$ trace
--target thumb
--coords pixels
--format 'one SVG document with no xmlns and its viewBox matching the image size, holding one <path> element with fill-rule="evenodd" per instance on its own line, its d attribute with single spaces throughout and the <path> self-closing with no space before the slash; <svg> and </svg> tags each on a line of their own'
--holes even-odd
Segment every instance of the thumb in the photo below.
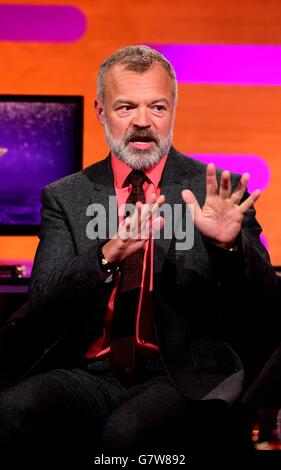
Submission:
<svg viewBox="0 0 281 470">
<path fill-rule="evenodd" d="M 182 197 L 185 203 L 194 206 L 194 216 L 195 218 L 199 216 L 201 212 L 201 209 L 197 200 L 192 191 L 188 190 L 183 190 L 182 193 Z"/>
</svg>

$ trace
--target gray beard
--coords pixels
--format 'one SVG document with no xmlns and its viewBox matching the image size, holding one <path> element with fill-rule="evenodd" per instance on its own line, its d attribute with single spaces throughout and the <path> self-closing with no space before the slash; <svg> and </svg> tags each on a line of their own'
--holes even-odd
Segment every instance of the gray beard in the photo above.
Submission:
<svg viewBox="0 0 281 470">
<path fill-rule="evenodd" d="M 109 129 L 107 122 L 105 121 L 104 125 L 105 131 L 105 136 L 109 147 L 111 151 L 119 160 L 123 162 L 130 167 L 135 170 L 144 170 L 150 168 L 154 166 L 168 153 L 172 143 L 173 135 L 172 130 L 166 139 L 162 139 L 157 135 L 157 142 L 155 142 L 155 148 L 146 151 L 136 149 L 125 144 L 125 138 L 121 140 L 114 139 Z"/>
</svg>

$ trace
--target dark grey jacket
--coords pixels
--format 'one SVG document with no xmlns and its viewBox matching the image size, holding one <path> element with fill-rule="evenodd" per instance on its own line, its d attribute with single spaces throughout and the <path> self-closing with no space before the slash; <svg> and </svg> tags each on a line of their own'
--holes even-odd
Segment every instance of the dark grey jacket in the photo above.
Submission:
<svg viewBox="0 0 281 470">
<path fill-rule="evenodd" d="M 262 302 L 267 302 L 275 288 L 276 277 L 265 250 L 259 240 L 261 229 L 255 219 L 255 212 L 252 208 L 244 218 L 238 252 L 229 252 L 218 247 L 204 238 L 195 227 L 194 242 L 192 249 L 176 250 L 176 237 L 155 239 L 154 274 L 154 290 L 153 294 L 157 336 L 163 361 L 175 385 L 186 397 L 194 399 L 211 398 L 221 398 L 229 402 L 236 401 L 243 390 L 244 368 L 254 357 L 247 357 L 246 350 L 251 344 L 251 330 L 254 316 L 251 312 L 257 303 L 262 308 Z M 29 374 L 36 373 L 51 367 L 72 367 L 83 361 L 83 355 L 93 340 L 100 335 L 103 323 L 103 317 L 113 284 L 103 282 L 97 258 L 97 245 L 109 236 L 100 225 L 103 221 L 97 213 L 86 211 L 91 204 L 101 204 L 108 214 L 109 196 L 114 196 L 114 183 L 109 157 L 103 160 L 73 175 L 64 178 L 46 187 L 43 192 L 42 220 L 39 243 L 33 270 L 29 301 L 30 308 L 28 326 L 22 321 L 23 329 L 37 354 L 31 354 Z M 161 182 L 161 193 L 165 195 L 167 204 L 182 206 L 184 216 L 186 208 L 181 196 L 182 189 L 191 189 L 202 207 L 205 197 L 205 178 L 206 166 L 180 154 L 172 148 L 169 154 Z M 88 238 L 90 221 L 97 231 L 102 234 L 97 240 Z M 116 204 L 111 212 L 111 217 L 116 217 Z M 241 301 L 244 294 L 249 296 L 248 301 Z M 232 180 L 238 182 L 238 176 L 234 176 Z"/>
</svg>

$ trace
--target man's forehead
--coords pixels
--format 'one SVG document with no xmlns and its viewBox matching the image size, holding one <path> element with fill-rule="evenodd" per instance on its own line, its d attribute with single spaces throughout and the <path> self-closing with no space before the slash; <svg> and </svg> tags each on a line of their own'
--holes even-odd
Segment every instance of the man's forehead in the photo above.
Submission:
<svg viewBox="0 0 281 470">
<path fill-rule="evenodd" d="M 137 87 L 142 84 L 148 86 L 161 85 L 161 87 L 165 85 L 172 88 L 172 80 L 168 73 L 161 64 L 154 64 L 148 69 L 144 71 L 140 71 L 130 70 L 127 64 L 118 63 L 113 65 L 108 71 L 105 77 L 104 82 L 105 91 L 108 92 L 113 89 L 117 89 L 121 87 L 126 87 L 126 85 L 134 85 Z"/>
</svg>

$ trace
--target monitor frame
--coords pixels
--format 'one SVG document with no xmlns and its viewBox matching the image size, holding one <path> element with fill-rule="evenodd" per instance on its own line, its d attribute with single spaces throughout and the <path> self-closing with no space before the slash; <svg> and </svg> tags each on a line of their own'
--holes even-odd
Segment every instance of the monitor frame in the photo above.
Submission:
<svg viewBox="0 0 281 470">
<path fill-rule="evenodd" d="M 74 153 L 75 157 L 74 162 L 73 173 L 82 170 L 83 166 L 83 135 L 84 113 L 84 95 L 36 94 L 0 94 L 0 102 L 16 102 L 65 103 L 72 103 L 76 105 L 77 118 L 75 123 L 74 134 L 75 138 L 74 143 Z M 0 236 L 37 236 L 41 225 L 33 224 L 17 224 L 13 225 L 5 224 L 0 224 Z"/>
</svg>

